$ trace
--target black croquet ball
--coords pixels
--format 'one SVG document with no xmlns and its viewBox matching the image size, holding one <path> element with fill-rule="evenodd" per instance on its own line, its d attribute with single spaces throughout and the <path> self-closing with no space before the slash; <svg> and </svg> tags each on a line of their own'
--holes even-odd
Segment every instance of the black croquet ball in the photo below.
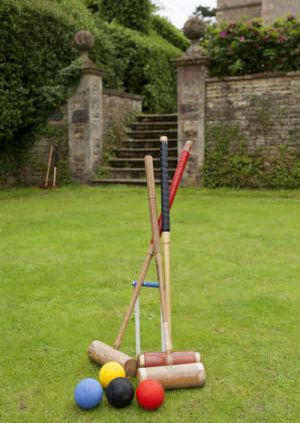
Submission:
<svg viewBox="0 0 300 423">
<path fill-rule="evenodd" d="M 109 403 L 114 407 L 118 408 L 122 408 L 130 405 L 134 397 L 134 388 L 132 384 L 129 380 L 125 378 L 120 377 L 114 379 L 108 386 L 106 391 L 106 395 Z"/>
</svg>

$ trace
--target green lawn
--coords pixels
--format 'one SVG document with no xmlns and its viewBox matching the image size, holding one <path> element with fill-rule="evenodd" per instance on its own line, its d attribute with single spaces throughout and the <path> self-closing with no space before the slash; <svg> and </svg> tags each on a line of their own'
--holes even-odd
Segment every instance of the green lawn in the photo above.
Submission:
<svg viewBox="0 0 300 423">
<path fill-rule="evenodd" d="M 159 411 L 152 413 L 139 409 L 135 401 L 127 410 L 113 410 L 104 399 L 100 408 L 90 412 L 81 411 L 74 405 L 73 390 L 78 381 L 85 377 L 98 377 L 98 367 L 88 361 L 86 350 L 90 342 L 96 338 L 112 345 L 131 293 L 131 280 L 136 278 L 146 251 L 150 234 L 146 193 L 143 188 L 114 187 L 95 188 L 74 186 L 51 192 L 34 189 L 19 189 L 0 192 L 0 408 L 0 421 L 5 423 L 80 422 L 209 422 L 213 423 L 254 422 L 299 422 L 299 309 L 300 253 L 300 191 L 270 192 L 186 189 L 179 192 L 172 214 L 172 243 L 173 321 L 175 349 L 200 350 L 207 370 L 207 384 L 205 388 L 167 392 L 165 404 Z M 144 290 L 142 302 L 142 343 L 145 350 L 159 348 L 158 291 Z M 134 326 L 132 321 L 124 341 L 123 350 L 134 355 Z M 148 280 L 155 278 L 153 265 Z"/>
</svg>

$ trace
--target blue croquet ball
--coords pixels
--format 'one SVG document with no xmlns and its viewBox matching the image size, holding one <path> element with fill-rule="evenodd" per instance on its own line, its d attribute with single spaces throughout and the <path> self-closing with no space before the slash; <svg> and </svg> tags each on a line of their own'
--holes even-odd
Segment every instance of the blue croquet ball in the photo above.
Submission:
<svg viewBox="0 0 300 423">
<path fill-rule="evenodd" d="M 96 407 L 100 404 L 103 395 L 103 391 L 102 387 L 98 381 L 91 378 L 87 378 L 80 381 L 76 387 L 74 393 L 75 400 L 78 406 L 83 409 L 91 409 Z"/>
</svg>

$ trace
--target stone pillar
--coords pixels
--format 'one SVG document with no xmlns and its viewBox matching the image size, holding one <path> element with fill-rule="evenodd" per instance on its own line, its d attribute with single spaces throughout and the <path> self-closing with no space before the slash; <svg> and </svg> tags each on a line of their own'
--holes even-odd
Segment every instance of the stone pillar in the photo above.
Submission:
<svg viewBox="0 0 300 423">
<path fill-rule="evenodd" d="M 178 59 L 174 60 L 177 66 L 178 84 L 178 150 L 180 154 L 184 144 L 187 140 L 193 140 L 193 146 L 192 153 L 183 180 L 184 185 L 202 185 L 202 171 L 204 163 L 205 135 L 205 116 L 206 94 L 206 80 L 208 73 L 208 58 L 199 46 L 199 40 L 204 35 L 205 29 L 205 23 L 198 18 L 193 17 L 186 22 L 184 29 L 185 36 L 192 41 L 192 45 L 184 55 Z"/>
<path fill-rule="evenodd" d="M 81 52 L 82 64 L 82 74 L 80 83 L 72 97 L 69 99 L 68 106 L 69 136 L 69 158 L 71 171 L 73 180 L 78 182 L 85 183 L 89 181 L 97 166 L 101 165 L 102 155 L 103 115 L 103 92 L 102 79 L 104 71 L 95 65 L 88 57 L 88 51 L 94 46 L 94 38 L 88 31 L 80 31 L 75 36 L 75 44 Z"/>
</svg>

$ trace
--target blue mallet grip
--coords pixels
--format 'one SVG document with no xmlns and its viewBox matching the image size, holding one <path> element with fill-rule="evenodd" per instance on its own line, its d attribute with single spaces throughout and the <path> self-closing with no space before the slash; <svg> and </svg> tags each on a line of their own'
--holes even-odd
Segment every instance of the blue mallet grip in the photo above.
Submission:
<svg viewBox="0 0 300 423">
<path fill-rule="evenodd" d="M 170 232 L 170 222 L 169 199 L 169 183 L 168 160 L 168 141 L 167 137 L 161 137 L 161 146 L 160 150 L 161 156 L 161 197 L 162 219 L 162 232 Z"/>
</svg>

